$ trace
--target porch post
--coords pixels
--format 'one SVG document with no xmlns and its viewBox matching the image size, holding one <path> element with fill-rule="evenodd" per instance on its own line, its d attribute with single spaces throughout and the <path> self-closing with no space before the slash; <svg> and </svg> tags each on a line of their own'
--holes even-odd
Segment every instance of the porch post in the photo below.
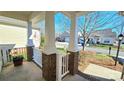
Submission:
<svg viewBox="0 0 124 93">
<path fill-rule="evenodd" d="M 78 69 L 78 54 L 79 56 L 78 47 L 78 32 L 76 28 L 77 28 L 76 21 L 76 16 L 77 15 L 73 14 L 71 16 L 71 25 L 70 38 L 69 46 L 68 51 L 70 53 L 69 58 L 69 68 L 70 74 L 74 75 L 75 74 L 77 73 Z"/>
<path fill-rule="evenodd" d="M 2 59 L 1 48 L 0 51 L 0 73 L 2 69 L 2 64 L 3 66 L 2 62 Z"/>
<path fill-rule="evenodd" d="M 27 31 L 28 29 L 27 34 L 27 59 L 28 61 L 32 61 L 33 57 L 33 46 L 34 46 L 32 38 L 30 38 L 32 34 L 32 23 L 33 22 L 29 21 L 27 23 Z"/>
<path fill-rule="evenodd" d="M 42 56 L 42 63 L 43 69 L 42 67 L 43 71 L 43 76 L 45 80 L 49 80 L 51 81 L 56 80 L 56 53 L 55 38 L 55 28 L 54 24 L 55 26 L 54 19 L 54 12 L 50 11 L 47 11 L 45 14 L 45 43 Z"/>
</svg>

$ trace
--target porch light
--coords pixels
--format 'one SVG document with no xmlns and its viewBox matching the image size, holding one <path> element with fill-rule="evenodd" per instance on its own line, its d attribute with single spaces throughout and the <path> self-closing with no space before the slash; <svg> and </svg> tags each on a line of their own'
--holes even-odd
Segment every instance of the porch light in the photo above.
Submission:
<svg viewBox="0 0 124 93">
<path fill-rule="evenodd" d="M 123 34 L 120 34 L 118 37 L 118 38 L 121 42 L 124 36 L 123 35 Z"/>
<path fill-rule="evenodd" d="M 118 47 L 116 56 L 115 65 L 116 66 L 117 65 L 118 57 L 120 49 L 121 42 L 124 36 L 122 35 L 124 34 L 120 34 L 118 37 L 118 41 L 119 39 L 118 43 Z"/>
</svg>

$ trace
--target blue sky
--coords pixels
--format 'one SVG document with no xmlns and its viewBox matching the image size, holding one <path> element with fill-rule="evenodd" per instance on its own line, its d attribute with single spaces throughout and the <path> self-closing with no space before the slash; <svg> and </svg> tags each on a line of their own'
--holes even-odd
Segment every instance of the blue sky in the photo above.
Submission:
<svg viewBox="0 0 124 93">
<path fill-rule="evenodd" d="M 89 14 L 89 15 L 94 16 L 94 13 L 99 13 L 100 17 L 98 19 L 98 25 L 103 23 L 107 21 L 111 23 L 107 24 L 106 24 L 101 27 L 97 28 L 96 30 L 108 29 L 112 29 L 112 31 L 117 33 L 118 35 L 121 31 L 121 26 L 120 26 L 116 28 L 115 27 L 119 25 L 119 23 L 120 25 L 122 21 L 123 23 L 124 18 L 122 16 L 118 15 L 118 12 L 116 11 L 97 11 L 99 12 L 94 12 Z M 71 25 L 71 21 L 68 17 L 61 13 L 56 13 L 54 17 L 55 17 L 55 31 L 58 32 L 62 32 L 67 31 L 69 30 Z M 78 22 L 78 24 L 84 25 L 83 24 L 85 19 L 84 16 L 81 16 L 77 18 Z M 45 26 L 45 22 L 43 21 L 41 22 L 40 23 L 40 28 L 41 26 L 43 30 Z M 113 16 L 112 18 L 110 17 Z M 100 20 L 102 21 L 99 21 Z"/>
</svg>

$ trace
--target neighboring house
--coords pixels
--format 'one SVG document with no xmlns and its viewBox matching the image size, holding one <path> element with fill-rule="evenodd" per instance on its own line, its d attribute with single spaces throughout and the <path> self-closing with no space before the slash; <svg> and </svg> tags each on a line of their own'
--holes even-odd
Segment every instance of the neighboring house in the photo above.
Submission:
<svg viewBox="0 0 124 93">
<path fill-rule="evenodd" d="M 70 33 L 66 31 L 67 32 L 64 32 L 57 37 L 56 38 L 57 41 L 64 42 L 69 42 Z"/>
<path fill-rule="evenodd" d="M 124 44 L 124 38 L 122 41 L 122 44 Z"/>
<path fill-rule="evenodd" d="M 113 44 L 116 40 L 116 33 L 111 31 L 113 30 L 111 29 L 107 29 L 105 30 L 99 31 L 95 31 L 90 35 L 89 39 L 95 44 L 100 44 L 98 43 L 103 44 Z"/>
</svg>

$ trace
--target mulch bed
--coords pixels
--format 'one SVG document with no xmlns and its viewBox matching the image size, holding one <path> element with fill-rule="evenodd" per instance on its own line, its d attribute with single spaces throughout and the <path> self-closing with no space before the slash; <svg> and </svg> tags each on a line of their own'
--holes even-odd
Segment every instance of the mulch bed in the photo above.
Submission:
<svg viewBox="0 0 124 93">
<path fill-rule="evenodd" d="M 106 57 L 97 58 L 96 55 L 97 55 L 96 52 L 92 51 L 80 51 L 80 58 L 79 63 L 79 67 L 83 69 L 81 70 L 85 70 L 85 69 L 89 64 L 90 63 L 91 63 L 101 66 L 111 69 L 118 71 L 120 71 L 121 73 L 123 66 L 120 64 L 116 64 L 118 65 L 114 66 L 115 62 L 113 58 L 106 55 Z"/>
</svg>

